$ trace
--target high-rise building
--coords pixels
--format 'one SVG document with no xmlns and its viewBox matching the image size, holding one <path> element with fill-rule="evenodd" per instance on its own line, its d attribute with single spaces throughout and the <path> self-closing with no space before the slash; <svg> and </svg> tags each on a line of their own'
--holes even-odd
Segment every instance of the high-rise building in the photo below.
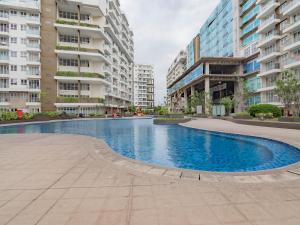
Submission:
<svg viewBox="0 0 300 225">
<path fill-rule="evenodd" d="M 40 0 L 5 0 L 0 2 L 0 111 L 13 111 L 17 109 L 21 109 L 25 112 L 40 112 L 41 108 L 40 99 L 40 80 L 41 76 L 40 69 Z"/>
<path fill-rule="evenodd" d="M 283 106 L 275 92 L 276 81 L 282 77 L 280 75 L 283 70 L 292 69 L 300 80 L 300 0 L 221 0 L 218 5 L 201 28 L 199 33 L 200 39 L 200 60 L 191 66 L 193 61 L 189 56 L 192 52 L 190 44 L 188 47 L 188 69 L 174 82 L 167 75 L 168 97 L 170 104 L 175 111 L 181 110 L 187 106 L 187 98 L 196 91 L 201 91 L 205 90 L 212 98 L 212 103 L 218 105 L 221 98 L 229 95 L 233 95 L 235 91 L 238 77 L 246 79 L 248 88 L 251 92 L 248 104 L 250 105 L 262 103 L 266 103 Z M 229 81 L 229 75 L 236 78 Z M 218 83 L 210 82 L 214 80 Z"/>
<path fill-rule="evenodd" d="M 81 113 L 85 114 L 94 113 L 99 113 L 109 110 L 115 111 L 125 109 L 132 103 L 133 55 L 133 33 L 130 29 L 125 15 L 120 10 L 120 5 L 118 0 L 109 0 L 105 1 L 95 0 L 83 1 L 85 0 L 57 0 L 55 1 L 42 1 L 41 59 L 42 71 L 42 111 L 57 111 L 71 113 Z"/>
<path fill-rule="evenodd" d="M 154 71 L 153 66 L 149 65 L 137 64 L 134 69 L 134 105 L 143 109 L 152 109 L 154 106 Z"/>
<path fill-rule="evenodd" d="M 183 50 L 182 49 L 172 63 L 168 70 L 167 79 L 167 87 L 171 86 L 185 71 L 186 69 L 187 59 L 187 55 L 185 51 Z"/>
<path fill-rule="evenodd" d="M 260 55 L 259 61 L 261 64 L 261 69 L 259 75 L 261 82 L 261 87 L 259 91 L 261 95 L 261 102 L 273 104 L 281 106 L 282 104 L 279 99 L 274 90 L 275 89 L 276 81 L 281 78 L 280 74 L 284 69 L 293 69 L 300 79 L 300 0 L 290 0 L 286 1 L 278 0 L 258 0 L 257 3 L 260 7 L 260 11 L 258 17 L 261 21 L 258 31 L 261 37 L 259 41 Z"/>
<path fill-rule="evenodd" d="M 189 44 L 186 49 L 187 57 L 186 69 L 188 69 L 196 63 L 200 58 L 200 37 L 198 34 L 197 36 L 193 38 L 193 39 Z"/>
</svg>

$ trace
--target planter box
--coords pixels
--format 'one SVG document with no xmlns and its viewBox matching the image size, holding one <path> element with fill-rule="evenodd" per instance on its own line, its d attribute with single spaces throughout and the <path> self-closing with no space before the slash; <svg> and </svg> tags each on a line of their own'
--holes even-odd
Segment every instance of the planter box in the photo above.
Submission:
<svg viewBox="0 0 300 225">
<path fill-rule="evenodd" d="M 300 118 L 298 117 L 299 118 L 295 117 L 297 118 L 293 117 L 284 117 L 277 119 L 281 122 L 296 122 L 300 123 Z"/>
</svg>

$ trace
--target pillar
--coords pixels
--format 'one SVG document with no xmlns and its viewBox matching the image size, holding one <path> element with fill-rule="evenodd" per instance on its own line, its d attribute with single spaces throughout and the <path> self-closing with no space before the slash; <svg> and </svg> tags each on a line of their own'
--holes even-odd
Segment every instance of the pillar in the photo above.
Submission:
<svg viewBox="0 0 300 225">
<path fill-rule="evenodd" d="M 210 99 L 210 81 L 209 77 L 206 77 L 205 80 L 205 95 L 206 93 L 205 100 L 205 114 L 208 115 L 210 114 L 210 107 L 208 103 L 209 103 Z"/>
<path fill-rule="evenodd" d="M 209 63 L 206 63 L 205 66 L 205 74 L 210 74 L 210 68 Z"/>
<path fill-rule="evenodd" d="M 195 93 L 195 86 L 192 85 L 191 88 L 191 95 L 194 95 Z"/>
<path fill-rule="evenodd" d="M 187 89 L 185 89 L 184 92 L 184 109 L 187 109 L 188 107 L 188 98 Z"/>
</svg>

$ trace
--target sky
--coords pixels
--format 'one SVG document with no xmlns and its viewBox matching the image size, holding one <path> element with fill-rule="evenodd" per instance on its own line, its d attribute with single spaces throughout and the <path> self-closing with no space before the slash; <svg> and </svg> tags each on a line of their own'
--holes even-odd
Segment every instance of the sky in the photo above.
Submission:
<svg viewBox="0 0 300 225">
<path fill-rule="evenodd" d="M 131 27 L 134 33 L 135 55 L 135 63 L 140 64 L 150 64 L 154 66 L 155 92 L 155 101 L 156 105 L 163 104 L 166 93 L 166 77 L 168 69 L 180 50 L 185 50 L 188 44 L 199 31 L 201 26 L 209 16 L 220 0 L 120 0 L 121 8 L 127 16 Z"/>
</svg>

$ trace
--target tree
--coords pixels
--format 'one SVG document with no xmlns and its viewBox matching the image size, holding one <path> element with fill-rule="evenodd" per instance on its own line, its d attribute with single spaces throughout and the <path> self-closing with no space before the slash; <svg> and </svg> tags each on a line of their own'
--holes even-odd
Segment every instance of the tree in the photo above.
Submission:
<svg viewBox="0 0 300 225">
<path fill-rule="evenodd" d="M 233 100 L 237 109 L 237 111 L 244 111 L 246 107 L 246 104 L 249 98 L 250 94 L 250 92 L 247 86 L 247 83 L 245 79 L 243 78 L 238 78 L 237 83 L 237 87 L 236 87 Z"/>
<path fill-rule="evenodd" d="M 131 113 L 135 113 L 136 111 L 136 107 L 133 105 L 131 105 L 129 109 L 129 110 Z"/>
<path fill-rule="evenodd" d="M 205 103 L 205 92 L 203 91 L 201 92 L 195 92 L 190 98 L 190 105 L 193 109 L 194 110 L 198 107 L 196 106 L 201 106 L 203 107 Z"/>
<path fill-rule="evenodd" d="M 234 102 L 232 98 L 230 97 L 225 97 L 223 98 L 222 98 L 220 103 L 225 106 L 226 112 L 227 117 L 229 115 L 230 115 L 231 112 L 234 105 Z"/>
<path fill-rule="evenodd" d="M 276 81 L 276 87 L 275 91 L 279 98 L 280 98 L 284 105 L 284 114 L 287 118 L 289 112 L 292 111 L 292 105 L 294 102 L 294 106 L 298 109 L 294 111 L 299 111 L 299 105 L 296 104 L 299 103 L 299 99 L 300 83 L 297 79 L 294 71 L 290 70 L 286 70 L 281 73 L 281 79 Z"/>
</svg>

